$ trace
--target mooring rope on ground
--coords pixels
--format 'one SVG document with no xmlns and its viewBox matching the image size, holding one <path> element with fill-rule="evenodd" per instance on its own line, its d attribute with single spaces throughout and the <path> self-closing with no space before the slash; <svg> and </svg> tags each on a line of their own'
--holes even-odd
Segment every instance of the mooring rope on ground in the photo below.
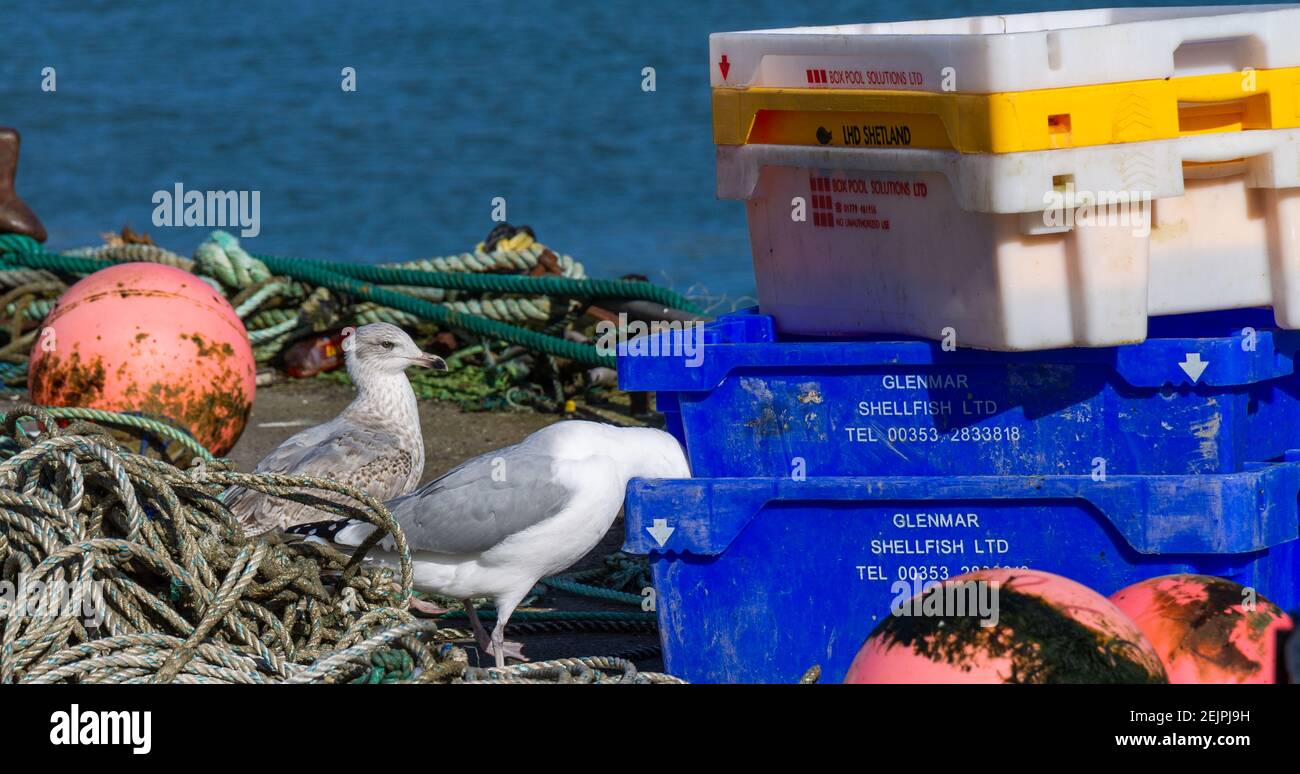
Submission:
<svg viewBox="0 0 1300 774">
<path fill-rule="evenodd" d="M 91 422 L 141 431 L 168 441 L 179 443 L 193 456 L 211 462 L 216 459 L 207 449 L 184 430 L 160 420 L 141 415 L 94 409 L 71 407 L 42 407 L 43 411 L 55 419 L 85 420 Z M 0 412 L 0 423 L 7 421 L 5 412 Z"/>
<path fill-rule="evenodd" d="M 639 595 L 577 582 L 569 577 L 561 576 L 556 576 L 542 580 L 541 584 L 555 590 L 582 596 L 587 596 L 608 601 L 637 605 L 642 604 L 642 597 Z"/>
<path fill-rule="evenodd" d="M 620 634 L 657 634 L 657 626 L 654 620 L 598 620 L 582 619 L 571 621 L 553 621 L 523 620 L 515 622 L 512 616 L 511 629 L 513 634 L 551 634 L 580 632 L 585 633 Z"/>
<path fill-rule="evenodd" d="M 644 281 L 600 280 L 562 276 L 527 276 L 354 264 L 247 253 L 229 233 L 217 231 L 197 248 L 192 262 L 152 245 L 116 245 L 70 253 L 52 253 L 27 236 L 10 234 L 0 235 L 0 264 L 12 270 L 40 270 L 76 275 L 86 275 L 124 260 L 150 260 L 175 266 L 184 266 L 215 279 L 232 298 L 232 303 L 249 326 L 250 338 L 265 355 L 270 341 L 279 344 L 296 328 L 301 316 L 289 315 L 274 322 L 272 332 L 253 326 L 249 316 L 276 296 L 309 294 L 306 288 L 324 288 L 374 305 L 368 316 L 409 324 L 412 318 L 454 328 L 589 365 L 614 366 L 615 357 L 586 344 L 511 324 L 517 322 L 546 323 L 555 315 L 548 298 L 645 300 L 694 312 L 695 308 L 685 297 Z M 482 298 L 433 300 L 398 289 L 422 288 L 483 294 Z M 22 307 L 21 314 L 33 320 L 49 312 L 46 299 L 34 298 Z M 541 247 L 534 242 L 522 251 L 532 256 Z M 277 281 L 275 277 L 286 277 L 298 285 Z"/>
<path fill-rule="evenodd" d="M 511 616 L 511 621 L 550 622 L 580 621 L 585 622 L 655 622 L 655 613 L 636 611 L 556 611 L 518 611 Z M 439 616 L 439 620 L 467 619 L 467 612 L 457 609 Z M 477 610 L 478 617 L 483 620 L 495 620 L 496 613 L 493 609 Z"/>
<path fill-rule="evenodd" d="M 406 540 L 383 505 L 369 496 L 327 480 L 298 476 L 235 473 L 219 459 L 186 471 L 125 449 L 100 427 L 78 419 L 62 430 L 53 415 L 38 407 L 19 405 L 5 413 L 4 434 L 22 450 L 0 463 L 0 580 L 27 591 L 13 599 L 0 597 L 0 682 L 226 683 L 343 682 L 675 682 L 669 676 L 638 673 L 630 662 L 597 657 L 490 669 L 469 668 L 466 653 L 449 642 L 466 637 L 462 630 L 440 628 L 440 621 L 416 618 L 405 608 L 412 591 L 412 569 Z M 367 519 L 395 536 L 400 571 L 368 566 L 325 545 L 307 541 L 249 540 L 219 497 L 228 486 L 239 486 L 302 502 L 338 516 Z"/>
<path fill-rule="evenodd" d="M 190 259 L 155 245 L 147 244 L 116 244 L 70 250 L 65 254 L 75 256 L 102 259 L 114 262 L 147 262 L 158 263 L 193 272 L 195 263 Z"/>
<path fill-rule="evenodd" d="M 526 272 L 534 271 L 544 258 L 551 258 L 554 262 L 554 268 L 561 276 L 579 280 L 586 276 L 584 265 L 566 254 L 552 252 L 530 236 L 522 240 L 502 240 L 491 246 L 480 244 L 474 251 L 453 255 L 379 264 L 385 268 L 440 272 L 462 272 L 485 273 Z"/>
<path fill-rule="evenodd" d="M 305 263 L 356 279 L 380 285 L 411 286 L 503 293 L 597 299 L 645 300 L 688 311 L 697 311 L 690 301 L 670 290 L 643 281 L 587 279 L 579 281 L 564 277 L 458 273 L 390 268 L 374 265 L 297 259 L 276 257 L 276 264 L 267 264 L 275 273 L 282 273 L 274 265 L 284 266 L 286 261 Z M 264 262 L 268 256 L 260 256 Z"/>
<path fill-rule="evenodd" d="M 475 315 L 463 314 L 448 307 L 403 294 L 340 274 L 314 264 L 271 256 L 259 256 L 274 271 L 317 286 L 324 287 L 410 314 L 441 325 L 464 330 L 493 339 L 521 345 L 535 351 L 566 358 L 590 365 L 615 366 L 617 361 L 614 355 L 600 353 L 596 347 Z"/>
<path fill-rule="evenodd" d="M 467 670 L 463 676 L 464 682 L 512 683 L 558 682 L 563 683 L 601 683 L 682 684 L 685 680 L 661 673 L 638 672 L 633 662 L 627 659 L 612 657 L 585 657 L 518 664 L 501 668 Z"/>
</svg>

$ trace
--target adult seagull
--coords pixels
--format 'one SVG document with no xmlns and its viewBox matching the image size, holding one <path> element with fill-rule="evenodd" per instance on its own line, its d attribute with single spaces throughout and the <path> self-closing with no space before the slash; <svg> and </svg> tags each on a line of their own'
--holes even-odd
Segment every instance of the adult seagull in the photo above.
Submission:
<svg viewBox="0 0 1300 774">
<path fill-rule="evenodd" d="M 323 477 L 364 490 L 382 501 L 412 491 L 424 471 L 424 449 L 416 398 L 404 371 L 414 365 L 446 370 L 444 359 L 421 351 L 402 329 L 386 322 L 361 326 L 344 341 L 345 364 L 357 391 L 355 398 L 334 420 L 296 433 L 258 463 L 254 471 Z M 234 486 L 222 498 L 250 535 L 320 520 L 330 515 L 310 506 Z"/>
<path fill-rule="evenodd" d="M 556 423 L 531 434 L 520 443 L 475 457 L 409 494 L 386 503 L 411 547 L 415 588 L 463 600 L 480 647 L 504 666 L 506 655 L 522 658 L 518 645 L 504 641 L 504 628 L 516 607 L 540 579 L 568 568 L 595 547 L 611 526 L 623 504 L 627 482 L 633 478 L 689 478 L 690 470 L 681 447 L 673 436 L 657 429 L 617 427 L 594 422 L 573 420 Z M 328 539 L 342 547 L 356 548 L 376 530 L 376 526 L 357 520 L 339 520 L 291 528 L 288 532 Z M 489 639 L 468 599 L 482 596 L 495 599 L 497 621 Z M 389 534 L 365 559 L 396 567 L 395 541 Z"/>
</svg>

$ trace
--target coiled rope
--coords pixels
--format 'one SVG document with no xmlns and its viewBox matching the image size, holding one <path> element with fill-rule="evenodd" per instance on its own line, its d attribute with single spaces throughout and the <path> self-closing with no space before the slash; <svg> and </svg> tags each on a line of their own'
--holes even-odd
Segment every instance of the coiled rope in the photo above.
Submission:
<svg viewBox="0 0 1300 774">
<path fill-rule="evenodd" d="M 674 682 L 669 676 L 637 673 L 632 663 L 614 659 L 576 659 L 489 669 L 469 668 L 466 653 L 449 642 L 467 637 L 465 631 L 440 628 L 438 621 L 417 619 L 405 609 L 412 590 L 412 569 L 405 538 L 382 504 L 369 496 L 327 480 L 297 476 L 235 473 L 218 460 L 187 471 L 124 449 L 97 426 L 78 420 L 61 431 L 49 411 L 18 405 L 6 414 L 2 432 L 22 450 L 0 463 L 0 580 L 27 591 L 15 598 L 0 596 L 0 682 L 209 683 L 358 682 L 506 682 L 543 680 L 583 682 Z M 395 536 L 400 571 L 369 567 L 322 544 L 247 539 L 218 496 L 228 486 L 244 487 L 309 504 L 336 515 L 369 520 Z"/>
<path fill-rule="evenodd" d="M 95 409 L 72 407 L 43 407 L 43 411 L 54 419 L 63 419 L 84 420 L 101 424 L 143 431 L 147 433 L 182 445 L 190 455 L 208 461 L 217 459 L 190 434 L 175 426 L 146 416 Z M 0 424 L 7 420 L 6 414 L 0 412 Z"/>
</svg>

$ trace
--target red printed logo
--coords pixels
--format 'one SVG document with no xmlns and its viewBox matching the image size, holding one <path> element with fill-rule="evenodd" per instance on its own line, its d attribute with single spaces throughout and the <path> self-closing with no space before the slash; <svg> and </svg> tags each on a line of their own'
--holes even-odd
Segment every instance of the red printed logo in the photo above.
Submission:
<svg viewBox="0 0 1300 774">
<path fill-rule="evenodd" d="M 833 228 L 835 224 L 834 219 L 834 206 L 833 199 L 830 194 L 831 184 L 830 178 L 810 176 L 810 181 L 812 220 L 814 227 L 820 227 Z"/>
</svg>

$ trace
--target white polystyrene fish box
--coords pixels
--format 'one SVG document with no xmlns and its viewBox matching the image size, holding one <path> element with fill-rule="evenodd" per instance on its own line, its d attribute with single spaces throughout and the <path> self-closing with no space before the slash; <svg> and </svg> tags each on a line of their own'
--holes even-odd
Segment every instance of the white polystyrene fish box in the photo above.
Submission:
<svg viewBox="0 0 1300 774">
<path fill-rule="evenodd" d="M 950 19 L 718 33 L 710 35 L 711 84 L 715 88 L 821 88 L 998 93 L 1263 69 L 1300 66 L 1300 5 L 1246 5 L 1189 7 L 1096 9 Z"/>
<path fill-rule="evenodd" d="M 957 345 L 999 350 L 1034 350 L 1073 346 L 1108 346 L 1144 340 L 1148 316 L 1271 305 L 1280 327 L 1300 329 L 1300 129 L 1189 136 L 1168 140 L 1008 154 L 964 154 L 954 151 L 761 145 L 721 146 L 717 148 L 719 197 L 745 200 L 760 308 L 786 333 L 821 335 L 889 333 L 953 340 Z"/>
</svg>

